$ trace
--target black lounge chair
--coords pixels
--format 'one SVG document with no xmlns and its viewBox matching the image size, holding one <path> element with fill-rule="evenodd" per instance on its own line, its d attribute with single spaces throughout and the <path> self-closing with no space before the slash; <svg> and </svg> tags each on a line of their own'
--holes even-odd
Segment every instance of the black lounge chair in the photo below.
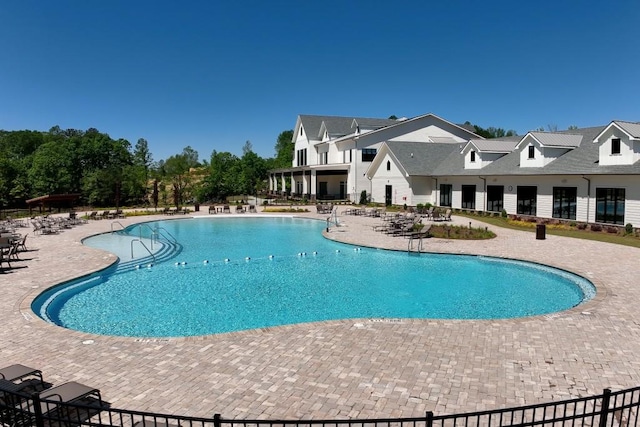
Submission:
<svg viewBox="0 0 640 427">
<path fill-rule="evenodd" d="M 248 210 L 249 213 L 257 213 L 255 205 L 250 204 Z"/>
</svg>

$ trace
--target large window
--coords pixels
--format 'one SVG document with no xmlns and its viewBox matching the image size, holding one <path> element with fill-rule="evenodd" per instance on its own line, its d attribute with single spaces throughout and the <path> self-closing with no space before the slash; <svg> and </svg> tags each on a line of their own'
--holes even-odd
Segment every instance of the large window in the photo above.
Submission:
<svg viewBox="0 0 640 427">
<path fill-rule="evenodd" d="M 503 186 L 489 185 L 487 188 L 487 211 L 496 212 L 501 212 L 503 208 L 504 188 Z"/>
<path fill-rule="evenodd" d="M 450 207 L 451 205 L 452 191 L 452 185 L 450 184 L 440 184 L 440 201 L 439 205 L 442 206 L 446 206 Z"/>
<path fill-rule="evenodd" d="M 576 220 L 577 193 L 577 187 L 553 187 L 553 209 L 552 216 L 555 218 L 567 219 Z"/>
<path fill-rule="evenodd" d="M 475 209 L 476 187 L 475 185 L 462 185 L 461 195 L 462 197 L 462 202 L 461 207 L 464 209 Z"/>
<path fill-rule="evenodd" d="M 362 149 L 362 162 L 371 162 L 375 158 L 377 151 L 376 149 Z"/>
<path fill-rule="evenodd" d="M 536 209 L 537 187 L 533 186 L 517 186 L 517 214 L 536 216 Z"/>
<path fill-rule="evenodd" d="M 596 222 L 624 225 L 625 195 L 625 189 L 621 188 L 596 188 Z"/>
</svg>

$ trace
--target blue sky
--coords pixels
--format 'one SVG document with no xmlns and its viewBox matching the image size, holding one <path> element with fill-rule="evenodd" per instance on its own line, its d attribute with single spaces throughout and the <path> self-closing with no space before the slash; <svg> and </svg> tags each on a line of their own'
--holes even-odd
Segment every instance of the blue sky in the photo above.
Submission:
<svg viewBox="0 0 640 427">
<path fill-rule="evenodd" d="M 609 1 L 402 1 L 163 1 L 10 0 L 0 6 L 3 19 L 0 28 L 0 130 L 47 130 L 54 126 L 86 130 L 92 126 L 116 139 L 125 138 L 133 144 L 141 137 L 148 141 L 155 160 L 165 159 L 191 145 L 207 161 L 213 150 L 241 155 L 244 142 L 251 141 L 254 151 L 262 157 L 274 157 L 274 146 L 279 132 L 293 128 L 298 114 L 338 115 L 364 117 L 412 117 L 430 112 L 458 124 L 468 121 L 483 127 L 502 127 L 523 134 L 535 128 L 603 125 L 615 120 L 640 121 L 640 3 L 635 0 Z"/>
</svg>

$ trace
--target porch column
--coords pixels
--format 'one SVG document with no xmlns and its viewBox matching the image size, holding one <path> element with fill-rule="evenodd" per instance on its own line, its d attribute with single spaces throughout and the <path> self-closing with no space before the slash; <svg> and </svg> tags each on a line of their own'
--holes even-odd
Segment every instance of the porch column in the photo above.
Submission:
<svg viewBox="0 0 640 427">
<path fill-rule="evenodd" d="M 315 169 L 310 171 L 310 192 L 309 190 L 310 198 L 311 200 L 315 200 L 317 195 L 317 172 Z"/>
</svg>

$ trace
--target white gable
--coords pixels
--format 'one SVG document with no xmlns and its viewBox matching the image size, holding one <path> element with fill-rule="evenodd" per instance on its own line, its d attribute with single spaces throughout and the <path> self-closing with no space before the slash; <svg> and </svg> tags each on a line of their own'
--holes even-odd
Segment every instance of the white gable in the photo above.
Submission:
<svg viewBox="0 0 640 427">
<path fill-rule="evenodd" d="M 520 150 L 520 168 L 535 167 L 544 167 L 567 152 L 575 147 L 567 146 L 545 146 L 534 133 L 530 132 L 519 142 L 516 148 Z"/>
<path fill-rule="evenodd" d="M 609 126 L 602 131 L 594 140 L 594 143 L 600 143 L 599 150 L 599 165 L 605 166 L 610 165 L 629 165 L 633 164 L 640 159 L 640 139 L 628 132 L 626 128 L 613 121 Z"/>
</svg>

